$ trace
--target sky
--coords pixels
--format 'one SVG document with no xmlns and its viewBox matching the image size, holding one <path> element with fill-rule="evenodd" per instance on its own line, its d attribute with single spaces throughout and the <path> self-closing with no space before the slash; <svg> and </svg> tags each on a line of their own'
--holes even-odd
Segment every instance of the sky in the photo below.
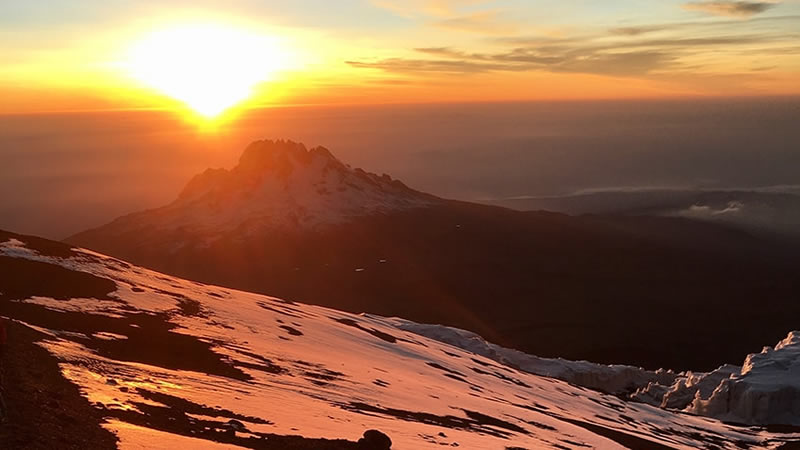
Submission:
<svg viewBox="0 0 800 450">
<path fill-rule="evenodd" d="M 147 0 L 62 0 L 32 1 L 0 0 L 0 113 L 177 107 L 187 100 L 176 93 L 186 83 L 200 92 L 225 91 L 207 72 L 227 70 L 219 83 L 231 85 L 248 72 L 246 105 L 351 104 L 480 101 L 657 98 L 706 96 L 783 96 L 800 94 L 800 0 L 709 1 L 705 0 L 337 0 L 258 1 L 254 0 L 176 0 L 168 2 Z M 181 66 L 179 57 L 171 58 L 174 42 L 159 43 L 158 32 L 188 26 L 210 26 L 270 39 L 270 50 L 246 50 L 236 39 L 215 45 L 190 34 L 193 50 L 206 66 Z M 163 56 L 133 68 L 135 48 L 162 49 Z M 150 77 L 141 77 L 142 67 L 158 73 Z M 138 44 L 156 37 L 150 48 Z M 171 74 L 169 89 L 164 87 L 166 74 Z"/>
</svg>

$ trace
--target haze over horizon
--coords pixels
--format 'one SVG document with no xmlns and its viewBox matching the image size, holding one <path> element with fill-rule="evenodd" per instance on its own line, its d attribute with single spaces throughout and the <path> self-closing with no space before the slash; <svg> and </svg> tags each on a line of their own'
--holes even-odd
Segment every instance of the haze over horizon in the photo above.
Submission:
<svg viewBox="0 0 800 450">
<path fill-rule="evenodd" d="M 449 105 L 408 105 L 275 108 L 251 111 L 217 132 L 202 132 L 168 112 L 130 112 L 0 116 L 0 190 L 10 193 L 0 198 L 0 227 L 59 239 L 134 211 L 161 206 L 172 201 L 190 178 L 208 168 L 232 167 L 247 144 L 258 139 L 288 139 L 329 148 L 344 162 L 377 173 L 388 173 L 415 188 L 448 198 L 475 201 L 521 197 L 560 196 L 583 192 L 660 189 L 749 189 L 797 185 L 800 158 L 794 147 L 800 140 L 794 118 L 800 113 L 800 100 L 720 100 L 686 103 L 669 101 L 536 103 Z M 55 212 L 61 220 L 50 219 Z"/>
</svg>

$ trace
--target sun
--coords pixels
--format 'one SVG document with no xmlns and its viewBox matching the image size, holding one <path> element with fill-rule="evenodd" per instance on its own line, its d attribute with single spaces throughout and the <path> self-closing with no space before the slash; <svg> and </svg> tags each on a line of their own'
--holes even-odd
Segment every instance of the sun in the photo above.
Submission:
<svg viewBox="0 0 800 450">
<path fill-rule="evenodd" d="M 270 79 L 284 64 L 284 54 L 274 38 L 216 24 L 196 24 L 177 26 L 154 32 L 142 38 L 131 47 L 126 58 L 125 66 L 130 75 L 140 82 L 184 104 L 203 117 L 213 118 L 250 97 L 255 86 Z"/>
</svg>

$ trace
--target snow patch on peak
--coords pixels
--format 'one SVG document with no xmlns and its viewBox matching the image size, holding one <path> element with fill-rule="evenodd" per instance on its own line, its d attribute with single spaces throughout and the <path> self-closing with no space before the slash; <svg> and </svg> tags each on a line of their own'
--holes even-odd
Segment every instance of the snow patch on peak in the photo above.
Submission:
<svg viewBox="0 0 800 450">
<path fill-rule="evenodd" d="M 301 143 L 283 140 L 260 140 L 252 143 L 246 148 L 240 157 L 238 166 L 233 169 L 234 174 L 244 177 L 265 174 L 285 179 L 292 175 L 295 170 L 315 165 L 327 167 L 328 169 L 346 171 L 347 167 L 340 161 L 327 149 L 323 147 L 316 147 L 309 150 Z"/>
<path fill-rule="evenodd" d="M 210 236 L 235 231 L 240 235 L 277 227 L 308 228 L 347 222 L 355 217 L 428 206 L 443 200 L 434 196 L 414 190 L 385 174 L 377 175 L 358 168 L 353 169 L 339 160 L 325 147 L 306 148 L 304 144 L 283 140 L 262 140 L 251 143 L 241 155 L 238 165 L 231 169 L 209 169 L 197 175 L 188 183 L 174 202 L 164 207 L 118 219 L 112 225 L 130 231 L 144 226 L 164 231 L 175 230 L 199 233 Z"/>
</svg>

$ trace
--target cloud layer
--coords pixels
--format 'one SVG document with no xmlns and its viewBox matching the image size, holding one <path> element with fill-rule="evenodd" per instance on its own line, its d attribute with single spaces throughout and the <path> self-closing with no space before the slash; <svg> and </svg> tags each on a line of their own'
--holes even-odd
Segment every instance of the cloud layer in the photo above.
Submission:
<svg viewBox="0 0 800 450">
<path fill-rule="evenodd" d="M 373 69 L 402 74 L 417 73 L 474 73 L 540 71 L 556 73 L 575 73 L 623 76 L 665 75 L 713 67 L 715 56 L 722 53 L 730 55 L 741 54 L 740 63 L 755 55 L 782 55 L 790 57 L 799 49 L 790 42 L 798 37 L 798 33 L 786 33 L 782 28 L 787 24 L 785 18 L 752 19 L 753 25 L 748 34 L 738 30 L 739 20 L 643 25 L 634 27 L 618 28 L 570 37 L 519 36 L 486 37 L 491 46 L 482 51 L 470 51 L 448 46 L 416 47 L 410 55 L 370 60 L 353 60 L 346 62 L 353 67 Z M 758 67 L 765 67 L 758 59 Z"/>
<path fill-rule="evenodd" d="M 683 8 L 690 10 L 699 11 L 714 15 L 733 17 L 742 17 L 746 18 L 766 11 L 776 5 L 777 1 L 738 1 L 725 0 L 721 1 L 696 1 L 685 4 Z"/>
</svg>

